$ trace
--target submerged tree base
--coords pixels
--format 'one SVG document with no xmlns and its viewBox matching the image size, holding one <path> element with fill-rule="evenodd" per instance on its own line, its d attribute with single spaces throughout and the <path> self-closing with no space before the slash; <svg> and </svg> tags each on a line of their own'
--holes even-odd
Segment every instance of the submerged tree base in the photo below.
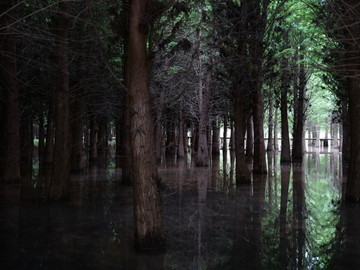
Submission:
<svg viewBox="0 0 360 270">
<path fill-rule="evenodd" d="M 134 243 L 135 248 L 139 251 L 149 252 L 158 251 L 164 251 L 166 248 L 166 241 L 164 235 L 160 234 L 152 233 L 141 237 L 135 235 L 135 245 Z"/>
</svg>

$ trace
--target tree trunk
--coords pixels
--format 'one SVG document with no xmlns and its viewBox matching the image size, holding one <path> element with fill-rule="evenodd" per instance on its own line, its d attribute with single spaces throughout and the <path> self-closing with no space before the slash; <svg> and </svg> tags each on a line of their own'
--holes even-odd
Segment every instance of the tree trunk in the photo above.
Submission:
<svg viewBox="0 0 360 270">
<path fill-rule="evenodd" d="M 360 202 L 360 127 L 359 123 L 360 107 L 360 81 L 359 77 L 354 77 L 349 79 L 350 83 L 349 94 L 349 107 L 350 139 L 350 159 L 348 177 L 348 182 L 346 188 L 346 199 L 351 201 Z M 360 67 L 358 74 L 360 73 Z"/>
<path fill-rule="evenodd" d="M 53 106 L 50 106 L 48 110 L 47 121 L 46 136 L 46 140 L 44 158 L 44 168 L 46 169 L 50 169 L 53 161 L 54 153 L 54 149 L 53 151 L 54 145 L 54 118 L 54 111 Z"/>
<path fill-rule="evenodd" d="M 276 106 L 275 111 L 274 128 L 274 150 L 277 151 L 279 150 L 278 139 L 278 120 L 277 122 L 278 116 L 278 109 Z"/>
<path fill-rule="evenodd" d="M 199 89 L 199 119 L 200 117 L 199 124 L 199 131 L 198 129 L 199 138 L 197 151 L 196 166 L 201 167 L 205 167 L 209 165 L 209 158 L 208 139 L 207 135 L 208 117 L 209 93 L 211 78 L 211 73 L 206 74 L 205 82 L 202 74 L 203 70 L 200 70 Z M 202 65 L 200 62 L 200 66 Z"/>
<path fill-rule="evenodd" d="M 178 146 L 177 157 L 180 158 L 184 158 L 185 156 L 185 146 L 184 131 L 185 127 L 182 113 L 181 111 L 179 114 L 178 128 L 179 128 L 178 142 Z"/>
<path fill-rule="evenodd" d="M 270 152 L 274 150 L 273 137 L 274 127 L 273 110 L 273 105 L 271 100 L 269 100 L 269 111 L 268 128 L 268 138 L 267 151 L 271 151 Z"/>
<path fill-rule="evenodd" d="M 55 93 L 55 134 L 54 157 L 52 165 L 52 172 L 49 184 L 47 190 L 47 200 L 56 201 L 66 198 L 69 193 L 69 186 L 71 165 L 70 162 L 70 133 L 69 104 L 69 81 L 68 46 L 68 24 L 67 13 L 68 5 L 67 1 L 59 1 L 59 11 L 57 19 L 57 51 L 58 69 Z"/>
<path fill-rule="evenodd" d="M 167 119 L 166 126 L 166 148 L 165 152 L 166 158 L 174 159 L 175 158 L 176 150 L 176 129 L 175 120 L 170 117 L 171 118 Z"/>
<path fill-rule="evenodd" d="M 161 195 L 158 186 L 159 178 L 156 165 L 154 142 L 154 134 L 152 106 L 149 85 L 149 57 L 147 51 L 146 25 L 147 12 L 146 8 L 148 3 L 146 0 L 130 0 L 129 30 L 128 51 L 126 80 L 130 98 L 130 125 L 133 175 L 133 182 L 135 245 L 138 249 L 147 250 L 163 249 L 165 246 L 165 239 L 162 208 Z"/>
<path fill-rule="evenodd" d="M 227 116 L 224 116 L 224 121 L 223 125 L 224 123 L 223 134 L 223 142 L 222 147 L 223 153 L 226 157 L 227 155 L 226 153 L 228 149 L 227 137 L 228 125 L 228 123 Z"/>
<path fill-rule="evenodd" d="M 213 130 L 212 137 L 212 156 L 215 157 L 219 157 L 220 151 L 220 131 L 219 124 L 217 120 L 217 119 L 213 121 L 212 128 L 212 132 Z"/>
<path fill-rule="evenodd" d="M 294 127 L 293 149 L 292 150 L 292 160 L 296 162 L 302 162 L 303 158 L 304 150 L 304 134 L 305 112 L 305 99 L 306 81 L 305 66 L 303 62 L 300 64 L 299 73 L 298 98 L 297 99 L 296 110 L 293 112 L 296 117 L 296 121 Z M 304 56 L 302 53 L 300 56 L 300 60 L 304 61 Z M 301 47 L 301 51 L 305 50 Z"/>
<path fill-rule="evenodd" d="M 259 174 L 266 174 L 267 172 L 265 154 L 266 156 L 265 150 L 264 137 L 263 122 L 264 124 L 263 107 L 261 90 L 261 86 L 259 82 L 256 83 L 257 86 L 253 94 L 253 110 L 254 132 L 254 153 L 253 172 Z"/>
<path fill-rule="evenodd" d="M 106 168 L 107 163 L 108 147 L 108 136 L 109 138 L 108 129 L 108 121 L 107 117 L 103 116 L 105 117 L 100 117 L 98 123 L 98 132 L 97 149 L 98 165 L 103 168 Z"/>
<path fill-rule="evenodd" d="M 19 94 L 17 82 L 16 44 L 15 25 L 16 18 L 15 9 L 11 9 L 14 5 L 16 1 L 8 0 L 4 0 L 0 5 L 0 32 L 2 36 L 2 46 L 3 50 L 0 56 L 2 66 L 1 70 L 0 87 L 4 94 L 3 112 L 1 124 L 1 130 L 4 134 L 1 142 L 2 146 L 2 159 L 0 159 L 0 171 L 1 181 L 6 182 L 16 182 L 20 181 L 20 130 L 19 103 Z"/>
<path fill-rule="evenodd" d="M 90 139 L 89 142 L 89 162 L 92 163 L 97 161 L 98 155 L 97 147 L 98 135 L 98 128 L 97 121 L 95 116 L 94 116 L 90 119 L 89 134 Z"/>
<path fill-rule="evenodd" d="M 246 129 L 246 156 L 252 158 L 254 154 L 254 145 L 253 122 L 252 117 L 250 114 L 247 116 Z"/>
<path fill-rule="evenodd" d="M 77 173 L 81 172 L 84 168 L 83 153 L 83 133 L 84 111 L 84 106 L 83 102 L 82 97 L 79 93 L 76 93 L 76 97 L 70 106 L 71 120 L 71 171 Z"/>
<path fill-rule="evenodd" d="M 39 176 L 41 173 L 42 169 L 44 165 L 45 144 L 44 138 L 45 140 L 45 135 L 44 122 L 43 113 L 39 113 L 38 120 L 39 120 L 38 125 L 39 123 L 39 129 L 38 148 L 39 166 Z"/>
<path fill-rule="evenodd" d="M 243 91 L 238 90 L 235 94 L 234 101 L 235 99 L 234 108 L 234 116 L 235 138 L 235 145 L 236 167 L 236 184 L 249 184 L 251 181 L 251 173 L 246 162 L 246 158 L 245 153 L 244 144 L 246 128 L 246 95 L 244 95 Z"/>
<path fill-rule="evenodd" d="M 288 97 L 287 99 L 288 83 L 287 81 L 288 77 L 286 73 L 285 75 L 282 79 L 281 100 L 280 104 L 281 118 L 281 155 L 280 162 L 282 163 L 286 163 L 291 162 L 290 147 L 289 129 L 288 118 Z"/>
<path fill-rule="evenodd" d="M 342 104 L 342 116 L 343 122 L 342 120 L 343 130 L 342 157 L 342 161 L 343 167 L 348 167 L 350 162 L 350 154 L 351 150 L 350 133 L 349 113 L 347 106 L 347 105 L 349 101 L 343 101 Z"/>
<path fill-rule="evenodd" d="M 20 132 L 21 144 L 21 160 L 20 158 L 21 164 L 21 176 L 30 182 L 32 175 L 32 166 L 34 145 L 33 144 L 33 126 L 32 117 L 29 111 L 28 113 L 23 114 L 23 116 L 21 120 Z"/>
</svg>

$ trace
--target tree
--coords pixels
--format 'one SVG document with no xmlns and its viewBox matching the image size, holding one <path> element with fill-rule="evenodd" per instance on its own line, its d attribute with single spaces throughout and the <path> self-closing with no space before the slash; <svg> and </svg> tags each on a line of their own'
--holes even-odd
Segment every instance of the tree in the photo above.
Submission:
<svg viewBox="0 0 360 270">
<path fill-rule="evenodd" d="M 14 8 L 16 1 L 10 0 L 3 1 L 0 5 L 0 32 L 3 37 L 0 44 L 1 58 L 3 64 L 0 71 L 0 91 L 1 96 L 0 113 L 1 126 L 0 151 L 1 158 L 0 163 L 0 174 L 3 181 L 8 182 L 15 182 L 20 181 L 20 135 L 19 130 L 20 126 L 19 107 L 19 96 L 17 72 L 16 35 L 17 34 L 16 27 L 16 8 Z"/>
<path fill-rule="evenodd" d="M 162 211 L 161 196 L 158 187 L 159 178 L 156 166 L 156 162 L 154 144 L 154 132 L 152 114 L 152 106 L 149 88 L 149 67 L 150 61 L 147 49 L 147 38 L 150 22 L 149 14 L 150 1 L 144 0 L 131 0 L 129 14 L 129 26 L 128 49 L 126 81 L 130 99 L 130 125 L 132 157 L 134 209 L 135 235 L 135 246 L 139 249 L 146 250 L 163 249 L 165 246 L 165 238 Z"/>
<path fill-rule="evenodd" d="M 55 87 L 55 133 L 54 156 L 51 177 L 47 187 L 47 199 L 49 200 L 56 201 L 68 197 L 71 165 L 70 160 L 70 121 L 69 112 L 70 108 L 69 103 L 69 69 L 68 56 L 69 36 L 68 15 L 68 4 L 65 0 L 59 2 L 59 8 L 57 16 L 57 44 L 56 55 L 58 63 L 58 70 Z"/>
</svg>

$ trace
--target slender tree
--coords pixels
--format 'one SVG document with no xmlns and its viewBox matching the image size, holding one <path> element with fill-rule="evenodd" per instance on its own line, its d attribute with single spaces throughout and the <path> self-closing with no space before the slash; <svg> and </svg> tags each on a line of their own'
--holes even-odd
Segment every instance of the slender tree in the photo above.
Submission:
<svg viewBox="0 0 360 270">
<path fill-rule="evenodd" d="M 69 42 L 68 38 L 69 32 L 69 25 L 68 14 L 69 2 L 64 0 L 59 2 L 59 7 L 57 17 L 57 45 L 56 52 L 58 68 L 55 90 L 55 133 L 54 156 L 52 164 L 52 171 L 50 180 L 47 187 L 47 200 L 56 201 L 68 197 L 71 165 L 70 152 L 70 121 L 69 112 L 70 108 L 69 99 L 69 73 L 68 50 Z"/>
</svg>

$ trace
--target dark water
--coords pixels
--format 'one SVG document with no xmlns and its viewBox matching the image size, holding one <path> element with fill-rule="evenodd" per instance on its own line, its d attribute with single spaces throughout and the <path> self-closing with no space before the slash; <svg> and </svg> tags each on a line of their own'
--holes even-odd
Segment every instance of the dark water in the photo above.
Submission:
<svg viewBox="0 0 360 270">
<path fill-rule="evenodd" d="M 214 161 L 210 169 L 194 168 L 184 161 L 161 167 L 159 171 L 168 186 L 163 193 L 168 246 L 167 251 L 161 254 L 137 254 L 132 247 L 132 193 L 130 187 L 119 186 L 119 172 L 112 170 L 107 172 L 93 167 L 87 175 L 74 177 L 70 201 L 66 203 L 44 204 L 38 191 L 30 185 L 14 186 L 0 186 L 0 269 L 160 269 L 356 269 L 360 269 L 360 206 L 342 202 L 343 180 L 339 153 L 316 154 L 306 154 L 306 160 L 303 165 L 279 167 L 277 156 L 268 156 L 270 174 L 265 177 L 254 177 L 252 186 L 235 186 L 230 159 Z"/>
</svg>

